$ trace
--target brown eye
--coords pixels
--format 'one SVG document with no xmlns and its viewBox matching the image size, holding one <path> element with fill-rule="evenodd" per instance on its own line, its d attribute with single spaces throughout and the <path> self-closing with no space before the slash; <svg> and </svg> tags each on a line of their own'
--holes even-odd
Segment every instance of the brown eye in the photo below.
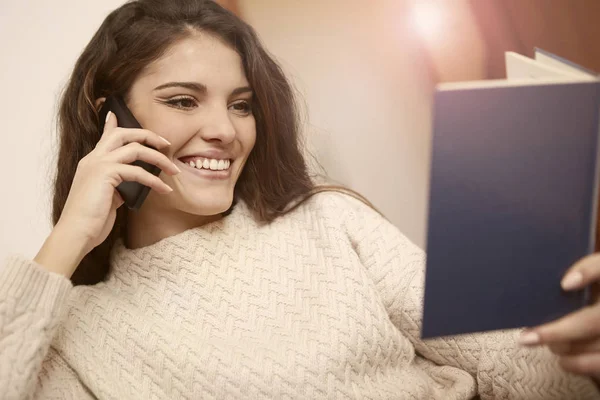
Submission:
<svg viewBox="0 0 600 400">
<path fill-rule="evenodd" d="M 234 103 L 229 107 L 234 111 L 239 114 L 242 115 L 248 115 L 251 113 L 252 109 L 251 105 L 246 101 L 241 101 L 239 102 Z"/>
<path fill-rule="evenodd" d="M 181 97 L 172 99 L 166 101 L 166 103 L 175 108 L 180 109 L 189 109 L 194 108 L 197 104 L 195 99 L 190 97 Z"/>
</svg>

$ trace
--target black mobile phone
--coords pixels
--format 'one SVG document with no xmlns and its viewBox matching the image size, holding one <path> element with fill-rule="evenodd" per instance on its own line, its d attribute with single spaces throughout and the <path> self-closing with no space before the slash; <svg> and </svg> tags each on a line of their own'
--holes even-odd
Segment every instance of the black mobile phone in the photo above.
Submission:
<svg viewBox="0 0 600 400">
<path fill-rule="evenodd" d="M 100 135 L 103 133 L 106 116 L 111 110 L 117 118 L 119 127 L 128 128 L 142 128 L 126 105 L 125 100 L 119 95 L 108 96 L 99 113 L 99 129 Z M 125 181 L 120 184 L 116 188 L 123 199 L 127 207 L 132 210 L 137 210 L 141 207 L 151 188 L 137 182 Z M 161 171 L 159 167 L 140 160 L 136 160 L 131 164 L 140 167 L 156 176 L 160 174 Z"/>
</svg>

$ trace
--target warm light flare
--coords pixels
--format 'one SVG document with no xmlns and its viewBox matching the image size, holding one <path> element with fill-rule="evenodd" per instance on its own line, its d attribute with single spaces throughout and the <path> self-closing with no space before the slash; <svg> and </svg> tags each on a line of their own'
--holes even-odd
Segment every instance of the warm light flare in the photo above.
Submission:
<svg viewBox="0 0 600 400">
<path fill-rule="evenodd" d="M 444 18 L 444 11 L 441 1 L 425 0 L 418 0 L 414 3 L 411 15 L 411 22 L 415 29 L 422 35 L 428 38 L 434 38 L 440 36 Z"/>
</svg>

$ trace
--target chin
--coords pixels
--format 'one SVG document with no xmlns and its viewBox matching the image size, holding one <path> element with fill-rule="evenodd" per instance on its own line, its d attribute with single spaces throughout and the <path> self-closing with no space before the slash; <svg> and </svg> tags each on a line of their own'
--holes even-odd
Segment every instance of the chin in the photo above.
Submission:
<svg viewBox="0 0 600 400">
<path fill-rule="evenodd" d="M 190 214 L 206 216 L 210 216 L 223 213 L 229 209 L 233 202 L 233 190 L 226 190 L 219 188 L 221 190 L 210 189 L 198 190 L 193 193 L 187 193 L 184 195 L 177 196 L 177 199 L 173 199 L 176 204 L 173 204 L 175 207 Z"/>
</svg>

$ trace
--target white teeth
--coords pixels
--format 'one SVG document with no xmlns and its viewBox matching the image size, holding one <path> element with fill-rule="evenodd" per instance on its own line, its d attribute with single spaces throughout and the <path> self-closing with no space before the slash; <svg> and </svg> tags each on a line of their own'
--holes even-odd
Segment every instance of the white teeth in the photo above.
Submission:
<svg viewBox="0 0 600 400">
<path fill-rule="evenodd" d="M 203 169 L 208 169 L 216 171 L 226 170 L 229 169 L 231 163 L 230 160 L 202 159 L 204 160 L 198 159 L 195 161 L 189 161 L 188 163 L 192 168 Z"/>
</svg>

